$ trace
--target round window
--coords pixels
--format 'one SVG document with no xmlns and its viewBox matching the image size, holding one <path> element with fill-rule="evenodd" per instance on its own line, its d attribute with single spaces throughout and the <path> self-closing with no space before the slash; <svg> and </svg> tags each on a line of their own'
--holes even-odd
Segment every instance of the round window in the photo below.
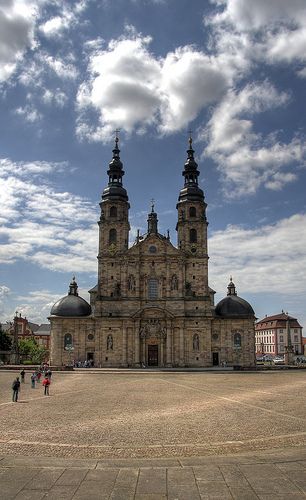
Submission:
<svg viewBox="0 0 306 500">
<path fill-rule="evenodd" d="M 88 334 L 88 340 L 90 341 L 94 340 L 94 335 L 92 334 Z"/>
<path fill-rule="evenodd" d="M 151 245 L 149 248 L 149 252 L 152 253 L 156 253 L 157 251 L 157 249 L 155 245 Z"/>
</svg>

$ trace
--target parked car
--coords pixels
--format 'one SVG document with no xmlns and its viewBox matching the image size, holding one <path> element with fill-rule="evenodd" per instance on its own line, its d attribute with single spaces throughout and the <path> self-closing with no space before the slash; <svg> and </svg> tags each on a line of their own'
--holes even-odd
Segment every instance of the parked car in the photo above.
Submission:
<svg viewBox="0 0 306 500">
<path fill-rule="evenodd" d="M 273 363 L 276 364 L 284 364 L 284 357 L 280 356 L 276 356 L 275 358 L 274 356 Z"/>
</svg>

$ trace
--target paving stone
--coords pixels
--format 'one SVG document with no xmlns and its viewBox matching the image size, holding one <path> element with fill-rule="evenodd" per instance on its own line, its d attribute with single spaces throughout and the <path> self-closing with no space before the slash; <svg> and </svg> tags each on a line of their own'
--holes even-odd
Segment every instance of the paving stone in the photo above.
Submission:
<svg viewBox="0 0 306 500">
<path fill-rule="evenodd" d="M 14 499 L 19 492 L 22 488 L 22 484 L 15 483 L 9 482 L 2 482 L 1 480 L 0 495 L 0 500 L 9 500 Z"/>
<path fill-rule="evenodd" d="M 116 480 L 114 488 L 111 495 L 111 499 L 121 499 L 125 500 L 125 498 L 134 498 L 137 483 L 139 474 L 139 469 L 121 469 L 118 474 Z"/>
<path fill-rule="evenodd" d="M 278 494 L 276 495 L 272 494 L 266 495 L 268 494 L 262 495 L 261 494 L 258 498 L 261 500 L 305 500 L 305 496 L 303 494 L 299 493 L 291 493 L 287 494 Z"/>
<path fill-rule="evenodd" d="M 258 497 L 252 489 L 248 488 L 244 488 L 234 487 L 230 486 L 229 489 L 234 500 L 258 500 L 259 497 Z"/>
<path fill-rule="evenodd" d="M 218 466 L 194 466 L 193 469 L 194 475 L 196 480 L 223 480 L 223 477 Z"/>
<path fill-rule="evenodd" d="M 27 485 L 27 489 L 34 490 L 49 490 L 55 483 L 63 473 L 65 469 L 43 469 L 38 472 L 30 481 Z"/>
<path fill-rule="evenodd" d="M 154 468 L 149 469 L 145 468 L 146 469 L 140 469 L 139 474 L 136 492 L 136 496 L 146 494 L 154 494 L 163 495 L 167 493 L 166 484 L 166 469 Z"/>
<path fill-rule="evenodd" d="M 173 483 L 170 486 L 168 483 L 168 499 L 171 500 L 200 500 L 200 495 L 197 486 L 194 484 L 193 486 L 185 485 L 177 485 Z"/>
<path fill-rule="evenodd" d="M 83 481 L 76 491 L 73 497 L 73 500 L 108 500 L 110 496 L 112 488 L 109 484 L 104 484 L 97 481 Z"/>
<path fill-rule="evenodd" d="M 73 497 L 77 487 L 75 486 L 68 485 L 66 486 L 53 486 L 52 489 L 47 492 L 44 498 L 44 499 L 53 500 L 71 500 Z"/>
<path fill-rule="evenodd" d="M 85 481 L 98 481 L 103 483 L 110 482 L 115 483 L 116 479 L 118 475 L 119 471 L 118 469 L 94 469 L 96 470 L 91 470 L 87 473 Z"/>
<path fill-rule="evenodd" d="M 80 470 L 66 469 L 59 478 L 56 483 L 57 486 L 68 485 L 79 485 L 86 475 L 88 471 L 86 470 Z"/>
<path fill-rule="evenodd" d="M 263 495 L 272 494 L 281 495 L 289 493 L 296 493 L 294 494 L 301 493 L 297 486 L 290 481 L 290 480 L 285 478 L 271 479 L 267 481 L 256 477 L 256 479 L 249 478 L 249 481 L 251 486 L 254 490 L 257 495 Z"/>
<path fill-rule="evenodd" d="M 227 485 L 234 486 L 238 487 L 239 488 L 249 487 L 249 483 L 244 475 L 240 469 L 238 465 L 224 465 L 220 466 L 220 472 L 225 481 Z"/>
<path fill-rule="evenodd" d="M 22 489 L 17 495 L 14 500 L 40 500 L 44 498 L 46 493 L 47 493 L 47 490 L 36 490 L 26 489 Z"/>
<path fill-rule="evenodd" d="M 247 479 L 251 478 L 253 479 L 259 477 L 261 481 L 281 478 L 284 477 L 282 471 L 273 464 L 258 464 L 248 465 L 242 464 L 238 466 L 242 472 Z"/>
<path fill-rule="evenodd" d="M 306 474 L 306 469 L 303 465 L 302 463 L 295 461 L 293 462 L 275 463 L 275 464 L 281 471 L 286 473 L 292 471 L 299 471 L 303 472 L 303 470 Z"/>
<path fill-rule="evenodd" d="M 135 496 L 135 500 L 167 500 L 167 496 L 166 495 L 156 494 L 141 494 Z"/>
<path fill-rule="evenodd" d="M 173 483 L 180 485 L 188 484 L 193 485 L 195 482 L 195 478 L 194 473 L 192 468 L 191 467 L 189 468 L 169 468 L 168 471 L 167 480 L 168 484 Z"/>
<path fill-rule="evenodd" d="M 224 481 L 197 481 L 197 484 L 201 498 L 205 498 L 210 499 L 210 498 L 219 499 L 232 499 L 230 491 L 228 487 Z"/>
</svg>

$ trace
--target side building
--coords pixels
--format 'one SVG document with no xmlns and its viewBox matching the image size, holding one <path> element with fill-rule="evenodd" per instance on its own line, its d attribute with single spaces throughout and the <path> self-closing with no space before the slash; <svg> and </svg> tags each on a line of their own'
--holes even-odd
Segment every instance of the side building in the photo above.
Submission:
<svg viewBox="0 0 306 500">
<path fill-rule="evenodd" d="M 96 366 L 107 367 L 147 366 L 172 367 L 206 367 L 223 364 L 246 367 L 255 366 L 255 316 L 251 305 L 237 295 L 234 283 L 230 280 L 226 297 L 215 307 L 214 302 L 214 291 L 208 286 L 208 269 L 206 204 L 203 191 L 198 185 L 199 169 L 194 157 L 191 138 L 183 171 L 184 184 L 178 196 L 177 211 L 177 247 L 171 243 L 169 235 L 162 235 L 158 230 L 158 217 L 153 205 L 147 219 L 147 232 L 142 235 L 138 234 L 135 243 L 129 248 L 129 200 L 123 181 L 124 172 L 116 136 L 112 159 L 107 172 L 109 181 L 103 192 L 100 204 L 98 271 L 97 284 L 90 291 L 90 304 L 80 297 L 75 279 L 70 284 L 68 295 L 59 300 L 51 309 L 51 363 L 55 365 L 66 365 L 71 358 L 71 350 L 75 361 L 92 361 Z"/>
<path fill-rule="evenodd" d="M 293 354 L 304 354 L 303 347 L 302 327 L 296 318 L 290 316 L 282 311 L 282 313 L 280 314 L 265 317 L 256 323 L 255 328 L 255 334 L 256 354 L 259 355 L 269 354 L 273 356 L 279 355 L 283 355 L 287 352 L 289 347 Z"/>
</svg>

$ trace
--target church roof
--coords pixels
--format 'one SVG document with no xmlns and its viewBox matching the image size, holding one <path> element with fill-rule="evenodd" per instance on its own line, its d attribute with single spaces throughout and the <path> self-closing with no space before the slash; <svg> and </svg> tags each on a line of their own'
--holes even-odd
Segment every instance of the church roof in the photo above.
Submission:
<svg viewBox="0 0 306 500">
<path fill-rule="evenodd" d="M 227 297 L 223 298 L 215 307 L 215 315 L 225 318 L 248 318 L 256 316 L 251 305 L 245 300 L 237 295 L 235 286 L 231 278 L 228 286 L 228 290 Z"/>
<path fill-rule="evenodd" d="M 90 304 L 82 298 L 78 296 L 78 287 L 74 277 L 73 278 L 69 286 L 69 290 L 68 295 L 62 298 L 53 305 L 51 309 L 51 316 L 72 317 L 80 317 L 87 316 L 91 315 L 91 308 Z"/>
</svg>

